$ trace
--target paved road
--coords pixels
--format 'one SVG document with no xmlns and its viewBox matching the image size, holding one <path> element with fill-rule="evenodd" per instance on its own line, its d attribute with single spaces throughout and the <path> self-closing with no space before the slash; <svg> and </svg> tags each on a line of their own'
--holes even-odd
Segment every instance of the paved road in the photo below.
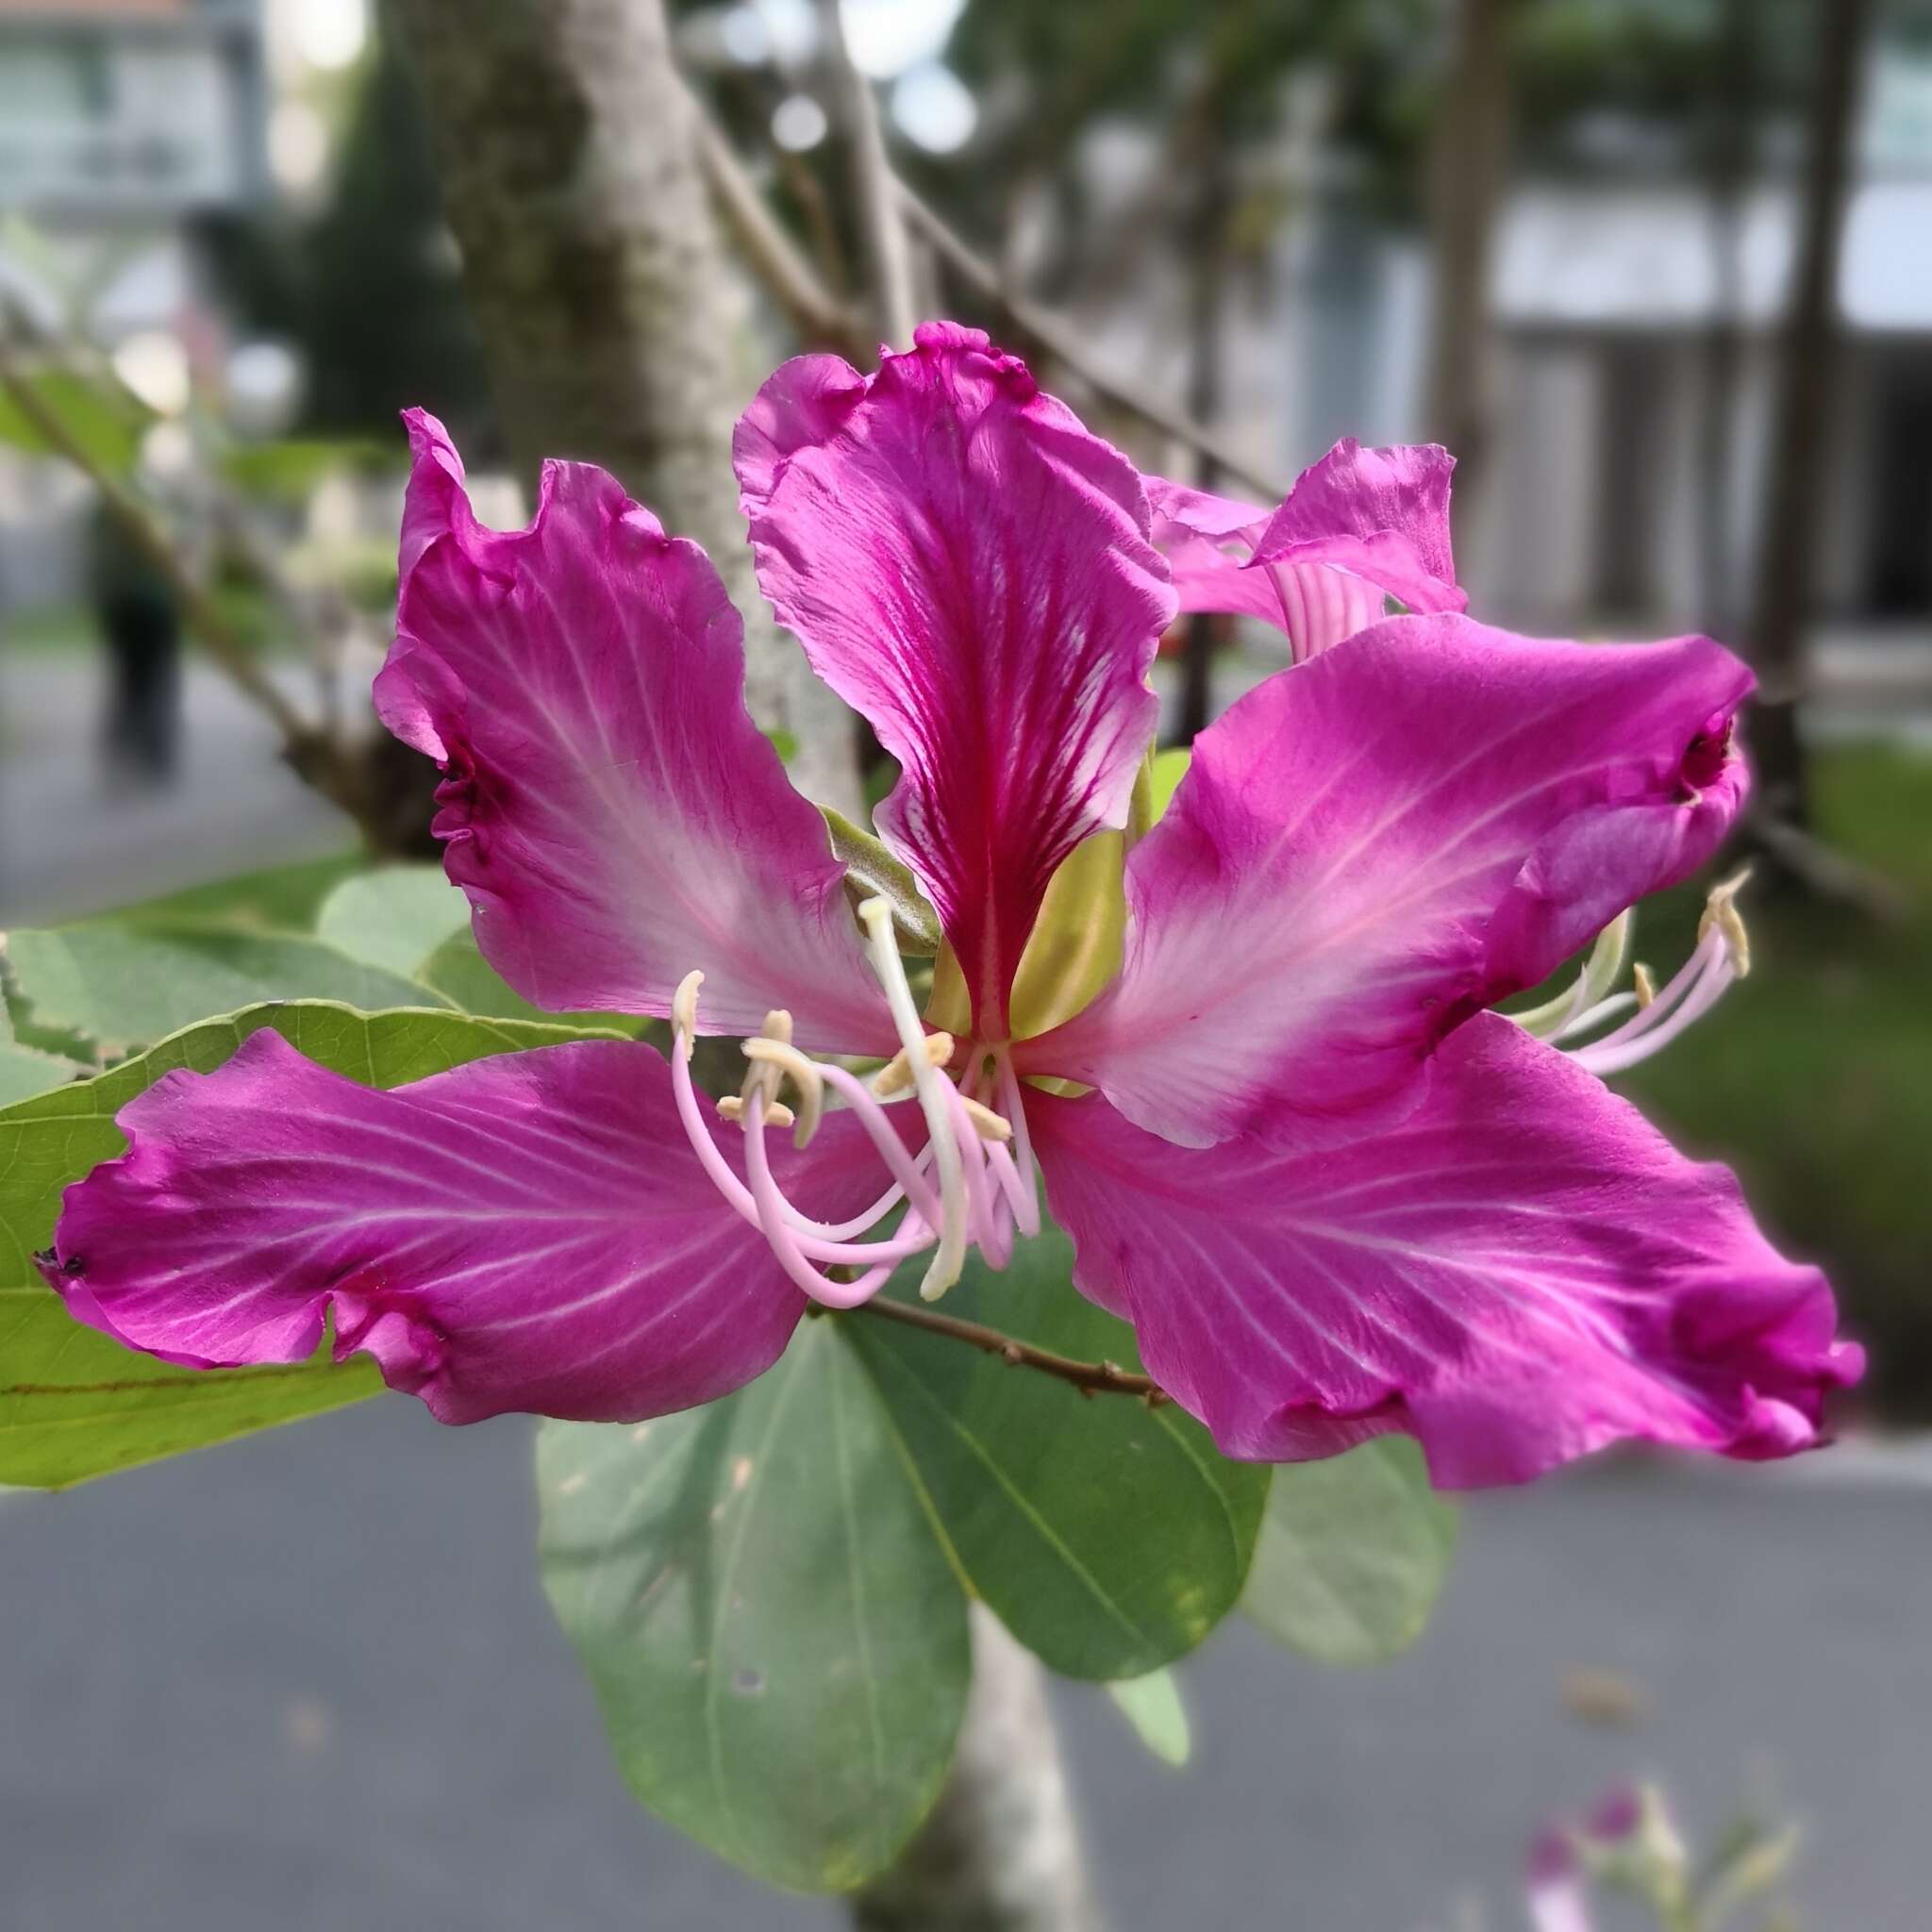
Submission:
<svg viewBox="0 0 1932 1932">
<path fill-rule="evenodd" d="M 342 818 L 299 782 L 279 760 L 275 730 L 217 675 L 196 662 L 189 665 L 181 777 L 163 791 L 110 790 L 93 756 L 100 704 L 96 665 L 60 653 L 0 653 L 0 925 L 36 923 L 114 906 L 241 870 L 343 849 L 355 836 Z"/>
<path fill-rule="evenodd" d="M 0 1501 L 0 1923 L 11 1932 L 831 1932 L 832 1907 L 763 1893 L 632 1807 L 606 1758 L 591 1704 L 537 1591 L 529 1557 L 534 1516 L 523 1424 L 448 1432 L 397 1398 L 63 1496 Z M 1525 1833 L 1550 1807 L 1580 1804 L 1618 1774 L 1660 1767 L 1707 1822 L 1754 1779 L 1769 1780 L 1812 1824 L 1802 1888 L 1815 1932 L 1922 1932 L 1932 1752 L 1932 1481 L 1896 1456 L 1833 1471 L 1607 1469 L 1475 1505 L 1445 1606 L 1417 1653 L 1378 1673 L 1325 1674 L 1230 1626 L 1183 1674 L 1198 1733 L 1195 1766 L 1176 1775 L 1141 1755 L 1099 1695 L 1069 1686 L 1061 1701 L 1079 1788 L 1119 1932 L 1419 1932 L 1482 1900 L 1491 1932 L 1519 1927 L 1512 1878 Z M 1576 1665 L 1623 1672 L 1643 1690 L 1651 1714 L 1629 1731 L 1586 1730 L 1563 1710 L 1561 1680 Z"/>
</svg>

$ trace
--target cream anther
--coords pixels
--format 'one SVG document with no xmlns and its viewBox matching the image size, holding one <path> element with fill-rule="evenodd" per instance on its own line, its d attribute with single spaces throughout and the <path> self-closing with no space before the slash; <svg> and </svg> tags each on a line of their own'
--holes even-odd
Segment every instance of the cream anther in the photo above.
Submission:
<svg viewBox="0 0 1932 1932">
<path fill-rule="evenodd" d="M 1751 961 L 1748 933 L 1735 904 L 1737 896 L 1752 874 L 1747 867 L 1711 891 L 1698 926 L 1698 938 L 1701 942 L 1715 929 L 1721 932 L 1729 951 L 1732 968 L 1738 978 L 1748 975 Z"/>
<path fill-rule="evenodd" d="M 1656 979 L 1650 968 L 1641 962 L 1638 962 L 1632 968 L 1632 985 L 1639 1010 L 1648 1008 L 1655 1001 L 1657 993 Z"/>
<path fill-rule="evenodd" d="M 701 970 L 693 970 L 682 979 L 674 996 L 672 1013 L 675 1037 L 679 1049 L 688 1060 L 696 1031 L 698 993 L 706 976 Z"/>
<path fill-rule="evenodd" d="M 741 1050 L 756 1067 L 769 1069 L 769 1084 L 774 1088 L 780 1074 L 791 1076 L 800 1103 L 795 1146 L 805 1148 L 816 1133 L 824 1112 L 824 1082 L 819 1066 L 784 1039 L 769 1036 L 743 1041 Z M 768 1099 L 765 1110 L 766 1121 L 774 1124 L 791 1124 L 791 1111 Z M 777 1118 L 781 1110 L 787 1115 L 783 1122 Z"/>
<path fill-rule="evenodd" d="M 872 1078 L 872 1090 L 876 1096 L 885 1098 L 912 1087 L 915 1083 L 908 1052 L 903 1048 Z M 944 1031 L 924 1036 L 924 1049 L 927 1063 L 934 1068 L 943 1067 L 951 1060 L 957 1045 L 952 1035 Z"/>
<path fill-rule="evenodd" d="M 1003 1142 L 1011 1139 L 1013 1131 L 1010 1124 L 993 1109 L 969 1097 L 961 1095 L 960 1103 L 981 1140 Z"/>
<path fill-rule="evenodd" d="M 721 1119 L 733 1124 L 742 1124 L 745 1117 L 745 1101 L 740 1095 L 727 1095 L 716 1100 L 716 1111 Z M 780 1101 L 766 1105 L 763 1116 L 766 1124 L 780 1127 L 792 1125 L 794 1119 L 793 1110 Z"/>
<path fill-rule="evenodd" d="M 760 1093 L 766 1105 L 767 1114 L 777 1101 L 782 1079 L 782 1072 L 769 1063 L 760 1061 L 751 1053 L 752 1041 L 745 1041 L 744 1050 L 753 1063 L 748 1069 L 741 1089 L 741 1097 L 748 1102 L 755 1091 Z M 761 1037 L 775 1044 L 789 1047 L 792 1035 L 792 1022 L 789 1009 L 776 1008 L 768 1010 L 764 1020 Z"/>
</svg>

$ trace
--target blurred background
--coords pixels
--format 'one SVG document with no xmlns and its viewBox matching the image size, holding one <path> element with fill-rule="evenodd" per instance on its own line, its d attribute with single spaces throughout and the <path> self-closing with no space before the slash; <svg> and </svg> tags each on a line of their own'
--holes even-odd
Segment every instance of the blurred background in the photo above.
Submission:
<svg viewBox="0 0 1932 1932">
<path fill-rule="evenodd" d="M 1130 1756 L 1095 1699 L 1066 1699 L 1084 1806 L 1121 1926 L 1516 1926 L 1521 1850 L 1546 1811 L 1582 1806 L 1610 1775 L 1660 1769 L 1711 1828 L 1746 1802 L 1805 1817 L 1807 1926 L 1923 1927 L 1922 1803 L 1931 1772 L 1924 1420 L 1932 1391 L 1932 0 L 844 0 L 851 60 L 877 89 L 891 160 L 933 217 L 913 226 L 922 308 L 985 324 L 1143 464 L 1239 496 L 1278 492 L 1334 441 L 1441 441 L 1457 452 L 1457 562 L 1481 618 L 1591 640 L 1711 630 L 1759 668 L 1755 976 L 1629 1089 L 1685 1139 L 1736 1162 L 1779 1238 L 1827 1264 L 1874 1367 L 1850 1444 L 1789 1472 L 1604 1469 L 1475 1505 L 1444 1611 L 1417 1652 L 1373 1679 L 1321 1675 L 1230 1632 L 1187 1669 L 1202 1748 L 1183 1780 Z M 464 73 L 421 28 L 436 7 L 348 0 L 0 0 L 0 927 L 74 919 L 250 868 L 425 848 L 428 787 L 372 732 L 366 683 L 388 641 L 405 404 L 443 415 L 471 458 L 491 521 L 521 519 L 533 447 L 625 462 L 558 419 L 545 438 L 490 329 L 505 274 L 478 197 L 531 192 L 554 103 L 534 73 L 483 149 L 455 154 L 435 113 Z M 0 1499 L 0 1924 L 24 1927 L 468 1924 L 821 1925 L 830 1909 L 767 1898 L 627 1806 L 535 1589 L 522 1431 L 491 1424 L 487 1455 L 386 1407 L 47 1502 Z M 864 285 L 835 99 L 810 0 L 673 7 L 675 57 L 787 245 L 838 300 Z M 1267 637 L 1212 619 L 1171 639 L 1159 668 L 1169 739 L 1180 741 L 1280 660 Z M 724 375 L 738 405 L 802 332 L 781 276 L 735 271 Z M 1674 970 L 1702 902 L 1698 888 L 1643 916 L 1639 952 Z M 595 278 L 549 291 L 580 320 L 608 298 Z M 163 555 L 102 506 L 130 496 Z"/>
</svg>

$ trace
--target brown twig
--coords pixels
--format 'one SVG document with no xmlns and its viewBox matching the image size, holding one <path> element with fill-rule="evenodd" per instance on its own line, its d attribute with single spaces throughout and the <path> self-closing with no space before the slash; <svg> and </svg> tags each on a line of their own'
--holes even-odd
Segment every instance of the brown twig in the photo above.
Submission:
<svg viewBox="0 0 1932 1932">
<path fill-rule="evenodd" d="M 959 236 L 903 181 L 891 178 L 908 225 L 924 239 L 958 278 L 993 308 L 1014 346 L 1046 357 L 1074 375 L 1094 395 L 1209 458 L 1231 477 L 1271 503 L 1287 493 L 1283 483 L 1245 461 L 1185 411 L 1093 365 L 1072 325 L 1013 293 L 1000 271 Z M 862 324 L 842 305 L 770 214 L 716 122 L 692 95 L 700 155 L 711 190 L 753 272 L 806 339 L 832 343 L 859 361 L 869 359 L 872 345 Z"/>
<path fill-rule="evenodd" d="M 885 342 L 896 350 L 910 349 L 915 322 L 912 272 L 903 212 L 887 156 L 873 88 L 853 63 L 845 40 L 839 0 L 817 0 L 817 16 L 834 125 L 845 144 L 874 326 Z"/>
<path fill-rule="evenodd" d="M 692 96 L 700 165 L 720 213 L 753 271 L 806 341 L 832 346 L 863 360 L 874 348 L 847 306 L 839 300 L 771 211 L 724 135 Z"/>
<path fill-rule="evenodd" d="M 1173 1400 L 1150 1376 L 1125 1371 L 1110 1361 L 1084 1361 L 1037 1347 L 988 1326 L 944 1314 L 926 1307 L 878 1296 L 846 1312 L 880 1318 L 973 1346 L 1015 1367 L 1024 1367 L 1053 1376 L 1088 1394 L 1113 1393 L 1134 1395 L 1155 1407 Z"/>
<path fill-rule="evenodd" d="M 1078 376 L 1096 396 L 1191 447 L 1269 503 L 1286 495 L 1286 486 L 1247 462 L 1204 425 L 1129 382 L 1096 369 L 1074 326 L 1012 292 L 999 270 L 963 240 L 904 181 L 896 183 L 901 204 L 911 228 L 925 238 L 957 275 L 994 308 L 1013 347 L 1046 356 Z"/>
<path fill-rule="evenodd" d="M 1830 845 L 1804 828 L 1769 811 L 1756 810 L 1748 814 L 1740 829 L 1742 842 L 1762 851 L 1780 874 L 1814 899 L 1850 910 L 1874 924 L 1895 928 L 1908 917 L 1912 908 L 1911 895 L 1894 881 Z"/>
</svg>

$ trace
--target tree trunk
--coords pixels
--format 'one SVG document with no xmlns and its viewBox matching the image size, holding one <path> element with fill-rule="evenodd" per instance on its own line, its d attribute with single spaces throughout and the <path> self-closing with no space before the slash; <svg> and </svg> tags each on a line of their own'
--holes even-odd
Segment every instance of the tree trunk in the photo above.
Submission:
<svg viewBox="0 0 1932 1932">
<path fill-rule="evenodd" d="M 1455 489 L 1465 522 L 1478 501 L 1491 443 L 1488 321 L 1488 292 L 1492 238 L 1508 152 L 1511 95 L 1507 30 L 1514 0 L 1454 0 L 1447 55 L 1432 135 L 1428 187 L 1432 269 L 1432 304 L 1424 408 L 1427 434 L 1449 449 L 1458 461 Z"/>
<path fill-rule="evenodd" d="M 1757 41 L 1750 0 L 1724 0 L 1721 21 L 1721 83 L 1713 102 L 1704 158 L 1712 266 L 1713 307 L 1702 354 L 1703 396 L 1697 434 L 1699 591 L 1705 627 L 1720 640 L 1734 635 L 1740 619 L 1735 561 L 1735 484 L 1736 429 L 1743 360 L 1743 200 L 1753 174 L 1757 97 Z"/>
<path fill-rule="evenodd" d="M 673 62 L 663 0 L 391 0 L 420 76 L 447 217 L 462 252 L 465 284 L 491 372 L 492 391 L 514 461 L 528 479 L 544 455 L 601 462 L 674 530 L 703 544 L 746 621 L 748 702 L 759 724 L 796 740 L 791 775 L 809 795 L 850 810 L 858 791 L 842 713 L 808 675 L 800 653 L 777 633 L 755 585 L 728 455 L 733 421 L 750 390 L 745 285 L 718 231 L 699 167 L 687 100 Z"/>
<path fill-rule="evenodd" d="M 1818 0 L 1809 144 L 1790 301 L 1782 339 L 1765 503 L 1757 543 L 1755 591 L 1746 641 L 1762 681 L 1752 739 L 1766 814 L 1802 827 L 1808 822 L 1806 772 L 1797 719 L 1805 683 L 1804 652 L 1816 586 L 1816 526 L 1822 503 L 1838 360 L 1837 282 L 1856 121 L 1860 63 L 1872 18 L 1872 0 Z"/>
<path fill-rule="evenodd" d="M 853 1913 L 858 1932 L 1098 1932 L 1099 1916 L 1086 1878 L 1040 1665 L 983 1607 L 973 1606 L 974 1683 L 954 1772 L 936 1807 L 893 1868 L 854 1897 Z"/>
<path fill-rule="evenodd" d="M 1207 135 L 1198 161 L 1197 184 L 1189 212 L 1187 249 L 1188 296 L 1188 358 L 1187 408 L 1193 420 L 1213 428 L 1223 402 L 1223 339 L 1227 272 L 1227 232 L 1233 191 L 1226 150 L 1216 132 Z M 1181 695 L 1177 741 L 1191 745 L 1212 719 L 1212 666 L 1229 633 L 1229 620 L 1220 612 L 1196 612 L 1188 619 L 1184 634 Z M 1213 492 L 1223 482 L 1216 463 L 1204 456 L 1195 466 L 1198 488 Z"/>
</svg>

